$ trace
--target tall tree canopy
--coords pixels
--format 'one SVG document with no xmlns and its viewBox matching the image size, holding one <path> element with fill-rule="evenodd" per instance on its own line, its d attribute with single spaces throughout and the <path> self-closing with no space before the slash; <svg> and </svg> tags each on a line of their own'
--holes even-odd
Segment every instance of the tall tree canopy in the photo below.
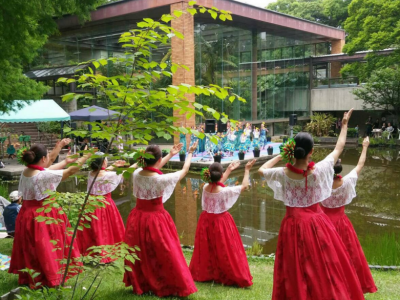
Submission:
<svg viewBox="0 0 400 300">
<path fill-rule="evenodd" d="M 362 80 L 368 79 L 375 70 L 398 65 L 400 57 L 400 51 L 398 50 L 400 43 L 400 0 L 388 0 L 384 1 L 378 0 L 353 0 L 349 7 L 349 16 L 345 23 L 345 29 L 348 35 L 343 51 L 351 55 L 358 51 L 365 50 L 370 50 L 377 51 L 389 48 L 397 48 L 391 55 L 379 55 L 372 53 L 367 56 L 367 63 L 355 63 L 345 66 L 342 70 L 342 74 L 351 73 L 357 76 Z"/>
<path fill-rule="evenodd" d="M 341 28 L 348 15 L 348 6 L 352 0 L 277 0 L 277 1 L 268 5 L 267 9 L 273 10 L 279 12 L 297 17 L 331 26 Z"/>
<path fill-rule="evenodd" d="M 46 92 L 47 88 L 43 85 L 27 78 L 23 73 L 23 68 L 32 61 L 37 54 L 37 50 L 45 44 L 49 36 L 57 33 L 57 25 L 55 19 L 56 18 L 66 14 L 76 14 L 82 21 L 89 18 L 89 12 L 101 4 L 107 2 L 107 0 L 17 0 L 11 1 L 7 0 L 0 0 L 0 6 L 2 10 L 0 18 L 0 113 L 13 109 L 13 100 L 17 99 L 26 100 L 38 99 Z"/>
</svg>

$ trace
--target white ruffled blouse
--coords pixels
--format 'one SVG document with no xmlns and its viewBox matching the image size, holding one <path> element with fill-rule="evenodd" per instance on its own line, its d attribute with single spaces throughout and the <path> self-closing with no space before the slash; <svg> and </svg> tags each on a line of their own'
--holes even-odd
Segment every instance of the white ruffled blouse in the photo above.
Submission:
<svg viewBox="0 0 400 300">
<path fill-rule="evenodd" d="M 357 173 L 354 168 L 350 173 L 343 177 L 343 183 L 339 188 L 333 189 L 330 197 L 325 200 L 321 203 L 324 207 L 331 208 L 337 208 L 351 203 L 356 196 L 356 191 L 355 189 L 358 177 Z"/>
<path fill-rule="evenodd" d="M 99 177 L 98 176 L 91 190 L 91 194 L 98 195 L 105 195 L 115 190 L 121 182 L 122 180 L 122 174 L 118 175 L 116 172 L 110 171 L 106 171 L 104 175 L 105 176 Z M 88 191 L 93 181 L 94 177 L 89 172 L 87 189 Z"/>
<path fill-rule="evenodd" d="M 263 173 L 269 187 L 273 190 L 275 199 L 283 202 L 286 206 L 293 207 L 307 207 L 324 200 L 331 196 L 334 171 L 333 169 L 334 163 L 334 158 L 332 155 L 328 155 L 325 159 L 315 165 L 314 172 L 307 177 L 307 191 L 305 186 L 306 181 L 305 178 L 299 179 L 291 179 L 286 175 L 284 167 L 265 169 Z"/>
<path fill-rule="evenodd" d="M 161 197 L 164 204 L 171 196 L 180 177 L 181 171 L 165 174 L 161 175 L 157 174 L 153 176 L 143 176 L 138 173 L 143 169 L 139 168 L 133 172 L 133 195 L 137 198 L 143 200 L 152 200 Z"/>
<path fill-rule="evenodd" d="M 219 214 L 227 211 L 235 204 L 239 197 L 241 192 L 241 185 L 237 186 L 227 187 L 222 188 L 220 192 L 216 193 L 211 193 L 206 191 L 205 189 L 209 184 L 205 184 L 203 188 L 202 199 L 202 209 L 210 213 Z"/>
<path fill-rule="evenodd" d="M 22 172 L 20 180 L 19 187 L 18 189 L 24 200 L 35 200 L 39 201 L 44 199 L 48 197 L 48 194 L 45 193 L 46 190 L 56 191 L 56 189 L 61 182 L 64 170 L 52 170 L 46 169 L 43 171 L 41 171 L 31 177 L 25 177 Z"/>
</svg>

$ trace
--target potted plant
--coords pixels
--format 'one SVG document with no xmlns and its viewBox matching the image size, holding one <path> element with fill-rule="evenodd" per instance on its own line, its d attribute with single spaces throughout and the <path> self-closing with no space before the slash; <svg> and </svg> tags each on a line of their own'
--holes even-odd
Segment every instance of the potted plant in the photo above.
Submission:
<svg viewBox="0 0 400 300">
<path fill-rule="evenodd" d="M 267 136 L 267 142 L 271 142 L 271 136 Z"/>
<path fill-rule="evenodd" d="M 268 146 L 267 151 L 268 155 L 272 155 L 273 153 L 273 148 L 270 146 Z"/>
<path fill-rule="evenodd" d="M 253 151 L 254 157 L 260 157 L 260 148 L 258 147 L 254 147 L 254 150 Z"/>
<path fill-rule="evenodd" d="M 186 152 L 183 150 L 182 149 L 179 153 L 179 158 L 181 162 L 184 162 L 186 158 Z"/>
<path fill-rule="evenodd" d="M 239 160 L 244 160 L 245 154 L 246 153 L 242 150 L 240 150 L 238 154 Z"/>
<path fill-rule="evenodd" d="M 214 158 L 214 162 L 222 163 L 221 162 L 222 154 L 219 150 L 218 152 L 214 153 L 214 157 L 212 158 Z"/>
<path fill-rule="evenodd" d="M 162 157 L 164 157 L 168 155 L 169 154 L 169 150 L 165 149 L 163 149 L 162 152 Z"/>
</svg>

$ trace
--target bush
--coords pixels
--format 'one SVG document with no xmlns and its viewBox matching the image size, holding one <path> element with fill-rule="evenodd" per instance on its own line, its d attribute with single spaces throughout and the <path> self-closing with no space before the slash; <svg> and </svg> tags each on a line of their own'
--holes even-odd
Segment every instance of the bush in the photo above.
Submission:
<svg viewBox="0 0 400 300">
<path fill-rule="evenodd" d="M 336 119 L 332 116 L 329 114 L 319 113 L 315 113 L 311 116 L 311 120 L 306 126 L 306 130 L 314 136 L 319 136 L 317 137 L 325 136 L 329 136 L 329 134 L 333 133 L 332 129 L 332 125 L 334 125 Z"/>
<path fill-rule="evenodd" d="M 353 138 L 356 137 L 357 133 L 357 130 L 354 128 L 348 128 L 347 133 L 347 137 Z"/>
</svg>

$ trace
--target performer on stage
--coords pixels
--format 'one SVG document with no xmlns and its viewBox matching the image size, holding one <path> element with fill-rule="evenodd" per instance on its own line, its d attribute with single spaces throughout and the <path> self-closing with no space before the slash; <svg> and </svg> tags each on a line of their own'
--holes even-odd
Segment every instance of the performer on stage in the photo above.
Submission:
<svg viewBox="0 0 400 300">
<path fill-rule="evenodd" d="M 333 167 L 344 147 L 346 139 L 348 121 L 353 110 L 344 114 L 341 132 L 336 146 L 333 152 L 322 161 L 314 165 L 311 161 L 311 156 L 313 152 L 313 138 L 307 133 L 301 132 L 287 142 L 280 155 L 267 162 L 259 169 L 259 173 L 264 175 L 268 185 L 274 192 L 275 199 L 282 201 L 286 206 L 286 215 L 283 220 L 279 231 L 275 262 L 273 292 L 272 299 L 296 299 L 300 300 L 313 299 L 345 299 L 360 300 L 364 298 L 360 283 L 347 251 L 341 239 L 330 220 L 323 212 L 319 203 L 331 195 L 333 179 Z M 283 157 L 288 161 L 286 167 L 273 168 Z"/>
<path fill-rule="evenodd" d="M 199 139 L 199 153 L 201 154 L 205 151 L 205 147 L 206 137 L 205 137 L 201 139 Z M 205 133 L 203 125 L 200 125 L 199 128 L 199 132 L 200 132 L 204 134 Z"/>
<path fill-rule="evenodd" d="M 265 149 L 265 145 L 267 144 L 267 140 L 266 135 L 268 133 L 268 129 L 265 128 L 265 123 L 264 121 L 261 125 L 260 136 L 260 147 L 261 149 Z"/>
<path fill-rule="evenodd" d="M 246 255 L 241 238 L 234 221 L 228 211 L 236 202 L 239 197 L 241 192 L 247 188 L 249 184 L 249 172 L 256 160 L 254 160 L 246 164 L 242 185 L 229 187 L 225 187 L 224 183 L 228 178 L 230 173 L 241 164 L 238 162 L 231 163 L 224 174 L 223 169 L 220 163 L 212 163 L 208 169 L 203 170 L 202 175 L 204 181 L 208 183 L 203 187 L 202 202 L 202 207 L 203 211 L 200 216 L 196 231 L 194 250 L 192 259 L 190 265 L 190 270 L 194 280 L 202 282 L 207 281 L 214 281 L 226 285 L 236 285 L 240 287 L 247 287 L 253 284 Z"/>
<path fill-rule="evenodd" d="M 260 148 L 260 132 L 259 128 L 255 127 L 255 128 L 253 132 L 253 148 Z"/>
<path fill-rule="evenodd" d="M 233 154 L 235 150 L 236 138 L 235 131 L 232 126 L 229 132 L 228 130 L 228 132 L 225 144 L 224 143 L 225 149 L 225 151 L 228 152 L 229 156 L 233 156 Z"/>
<path fill-rule="evenodd" d="M 123 221 L 115 203 L 111 196 L 111 192 L 115 190 L 123 180 L 122 174 L 118 175 L 116 172 L 112 171 L 115 167 L 122 167 L 126 164 L 124 160 L 117 161 L 111 166 L 107 168 L 108 164 L 107 157 L 102 161 L 101 156 L 91 161 L 90 166 L 92 170 L 89 174 L 87 188 L 88 190 L 93 185 L 90 192 L 91 195 L 104 196 L 104 200 L 107 202 L 106 207 L 96 209 L 93 214 L 96 218 L 91 217 L 90 228 L 83 227 L 83 231 L 78 231 L 77 238 L 79 249 L 82 255 L 87 255 L 91 252 L 88 248 L 95 246 L 108 245 L 113 245 L 123 241 L 125 231 L 125 227 Z M 108 263 L 114 260 L 108 258 L 104 258 L 100 261 L 103 263 Z M 98 175 L 95 182 L 93 183 L 93 181 L 98 171 Z M 103 155 L 103 153 L 99 152 L 95 155 Z"/>
<path fill-rule="evenodd" d="M 342 170 L 342 166 L 340 160 L 334 165 L 334 173 L 335 171 L 333 186 L 332 195 L 321 203 L 324 212 L 331 220 L 347 249 L 358 276 L 362 289 L 364 293 L 373 293 L 377 291 L 377 289 L 372 276 L 366 259 L 354 229 L 349 219 L 345 213 L 345 205 L 349 205 L 356 196 L 356 192 L 355 188 L 358 177 L 365 163 L 369 141 L 368 135 L 363 142 L 363 149 L 357 166 L 347 175 L 342 178 L 340 174 Z"/>
<path fill-rule="evenodd" d="M 251 146 L 252 142 L 251 141 L 251 131 L 252 133 L 251 125 L 250 123 L 246 123 L 246 127 L 244 131 L 244 132 L 246 136 L 246 150 L 248 153 Z"/>
<path fill-rule="evenodd" d="M 248 148 L 247 143 L 247 136 L 245 132 L 243 132 L 240 138 L 240 144 L 238 150 L 244 152 L 246 152 Z"/>
<path fill-rule="evenodd" d="M 146 153 L 151 154 L 154 158 L 144 158 L 140 161 L 147 167 L 137 169 L 133 175 L 133 194 L 137 199 L 136 207 L 131 212 L 128 218 L 125 237 L 124 241 L 132 247 L 138 246 L 141 250 L 136 253 L 140 260 L 136 260 L 134 264 L 127 260 L 124 265 L 130 267 L 132 271 L 125 270 L 124 281 L 126 286 L 133 286 L 133 293 L 140 295 L 149 291 L 159 297 L 171 296 L 184 297 L 196 292 L 197 290 L 183 255 L 174 221 L 162 205 L 169 199 L 173 192 L 177 183 L 184 178 L 189 169 L 193 153 L 197 146 L 195 142 L 190 148 L 183 167 L 181 171 L 163 175 L 160 169 L 176 154 L 183 148 L 182 144 L 175 145 L 167 156 L 162 158 L 161 149 L 156 145 L 147 146 Z"/>
<path fill-rule="evenodd" d="M 199 138 L 195 135 L 193 133 L 191 134 L 190 147 L 195 143 L 197 142 L 198 143 Z M 198 147 L 197 147 L 193 154 L 194 158 L 198 153 Z M 196 128 L 193 126 L 190 128 L 194 130 Z"/>
<path fill-rule="evenodd" d="M 184 144 L 183 145 L 182 150 L 186 153 L 187 150 L 186 135 L 182 133 L 180 133 L 180 143 Z"/>
<path fill-rule="evenodd" d="M 34 285 L 39 281 L 42 286 L 53 287 L 61 285 L 63 274 L 59 274 L 66 265 L 59 261 L 67 258 L 70 247 L 74 247 L 72 251 L 72 259 L 80 257 L 77 244 L 71 245 L 71 237 L 66 234 L 66 227 L 70 227 L 66 214 L 59 214 L 59 209 L 47 205 L 43 206 L 43 200 L 48 200 L 47 190 L 55 191 L 58 185 L 72 175 L 79 171 L 79 167 L 89 158 L 90 154 L 86 154 L 77 160 L 69 158 L 52 166 L 52 160 L 45 146 L 41 144 L 34 144 L 30 149 L 19 153 L 18 159 L 27 166 L 22 173 L 18 189 L 23 199 L 23 204 L 16 220 L 15 236 L 11 258 L 11 264 L 8 272 L 20 275 L 18 281 L 20 285 L 28 285 L 32 288 L 39 288 Z M 52 157 L 56 158 L 62 147 L 70 143 L 70 139 L 65 139 L 58 143 L 52 152 Z M 36 220 L 38 216 L 63 220 L 58 224 L 47 224 Z M 75 276 L 79 272 L 74 261 L 69 272 L 68 278 Z M 40 274 L 33 280 L 27 272 L 20 271 L 27 268 L 31 269 Z M 75 161 L 79 166 L 71 166 L 64 170 L 66 165 Z M 55 247 L 50 241 L 57 241 Z"/>
<path fill-rule="evenodd" d="M 236 139 L 235 150 L 239 150 L 239 146 L 241 142 L 241 140 L 240 142 L 241 136 L 244 131 L 244 124 L 241 123 L 243 122 L 239 122 L 239 123 L 236 127 Z"/>
</svg>

